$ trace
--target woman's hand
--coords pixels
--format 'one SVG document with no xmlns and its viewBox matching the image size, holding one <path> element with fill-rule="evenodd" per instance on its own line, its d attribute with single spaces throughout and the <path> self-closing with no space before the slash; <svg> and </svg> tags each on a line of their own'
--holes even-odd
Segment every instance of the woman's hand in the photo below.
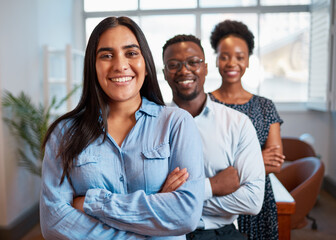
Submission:
<svg viewBox="0 0 336 240">
<path fill-rule="evenodd" d="M 73 203 L 72 205 L 74 208 L 79 210 L 84 213 L 84 209 L 83 208 L 85 197 L 83 196 L 78 196 L 80 197 L 76 197 L 73 199 Z"/>
<path fill-rule="evenodd" d="M 279 172 L 282 164 L 284 162 L 285 156 L 279 152 L 280 148 L 279 144 L 275 146 L 271 146 L 263 150 L 262 153 L 266 171 L 267 174 L 273 172 Z"/>
<path fill-rule="evenodd" d="M 160 193 L 176 191 L 178 188 L 184 184 L 189 176 L 189 175 L 186 168 L 185 168 L 181 170 L 179 169 L 181 168 L 177 167 L 168 175 L 164 184 L 160 192 Z"/>
</svg>

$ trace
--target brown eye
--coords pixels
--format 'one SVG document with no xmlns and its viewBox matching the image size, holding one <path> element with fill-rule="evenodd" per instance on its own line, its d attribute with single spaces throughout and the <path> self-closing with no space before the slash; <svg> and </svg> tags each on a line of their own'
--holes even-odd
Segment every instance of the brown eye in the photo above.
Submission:
<svg viewBox="0 0 336 240">
<path fill-rule="evenodd" d="M 113 55 L 110 53 L 106 54 L 102 54 L 98 57 L 100 58 L 103 59 L 109 59 L 113 58 Z"/>
<path fill-rule="evenodd" d="M 196 66 L 201 62 L 197 61 L 188 61 L 188 65 L 191 66 Z"/>
<path fill-rule="evenodd" d="M 139 53 L 135 51 L 129 51 L 131 52 L 127 52 L 126 55 L 128 57 L 135 57 L 139 55 Z"/>
<path fill-rule="evenodd" d="M 225 61 L 229 59 L 228 56 L 224 55 L 220 55 L 219 59 Z"/>
<path fill-rule="evenodd" d="M 167 68 L 170 69 L 178 69 L 180 64 L 178 63 L 180 62 L 174 61 L 170 61 L 169 63 L 168 61 Z"/>
</svg>

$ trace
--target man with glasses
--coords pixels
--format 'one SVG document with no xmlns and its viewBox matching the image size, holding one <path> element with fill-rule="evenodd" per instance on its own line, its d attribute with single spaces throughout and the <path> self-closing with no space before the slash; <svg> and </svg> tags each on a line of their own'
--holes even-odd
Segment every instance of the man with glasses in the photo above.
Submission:
<svg viewBox="0 0 336 240">
<path fill-rule="evenodd" d="M 205 196 L 202 216 L 196 230 L 187 235 L 187 239 L 248 239 L 237 230 L 233 223 L 240 214 L 258 214 L 262 206 L 263 201 L 265 178 L 265 171 L 259 142 L 254 128 L 248 117 L 241 113 L 226 106 L 212 101 L 204 91 L 204 84 L 207 73 L 207 65 L 204 60 L 204 52 L 199 39 L 192 35 L 178 35 L 167 41 L 163 48 L 164 76 L 172 90 L 173 96 L 173 105 L 186 110 L 193 116 L 202 137 L 205 169 Z"/>
</svg>

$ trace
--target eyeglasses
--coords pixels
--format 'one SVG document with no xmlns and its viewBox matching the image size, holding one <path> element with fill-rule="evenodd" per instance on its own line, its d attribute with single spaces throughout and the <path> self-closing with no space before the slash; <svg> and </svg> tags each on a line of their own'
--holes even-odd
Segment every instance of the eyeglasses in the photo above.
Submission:
<svg viewBox="0 0 336 240">
<path fill-rule="evenodd" d="M 165 66 L 170 73 L 174 73 L 178 72 L 182 69 L 183 65 L 190 71 L 195 71 L 199 69 L 201 65 L 204 61 L 203 59 L 195 58 L 191 58 L 184 61 L 183 62 L 176 60 L 169 60 Z"/>
</svg>

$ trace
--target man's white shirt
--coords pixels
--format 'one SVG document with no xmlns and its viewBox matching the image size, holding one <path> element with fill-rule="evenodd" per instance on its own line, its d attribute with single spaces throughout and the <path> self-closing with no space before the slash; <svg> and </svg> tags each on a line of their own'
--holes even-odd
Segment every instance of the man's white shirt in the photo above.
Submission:
<svg viewBox="0 0 336 240">
<path fill-rule="evenodd" d="M 210 229 L 216 229 L 232 223 L 240 214 L 249 215 L 257 215 L 261 209 L 264 200 L 265 178 L 265 171 L 260 144 L 257 137 L 255 129 L 248 116 L 224 105 L 215 102 L 207 95 L 206 103 L 201 113 L 194 118 L 202 138 L 203 144 L 205 179 L 205 196 L 202 217 L 199 224 L 199 228 Z M 212 177 L 229 166 L 232 166 L 237 169 L 240 181 L 240 188 L 233 193 L 225 196 L 213 196 L 209 178 Z M 173 101 L 170 106 L 177 106 Z"/>
</svg>

